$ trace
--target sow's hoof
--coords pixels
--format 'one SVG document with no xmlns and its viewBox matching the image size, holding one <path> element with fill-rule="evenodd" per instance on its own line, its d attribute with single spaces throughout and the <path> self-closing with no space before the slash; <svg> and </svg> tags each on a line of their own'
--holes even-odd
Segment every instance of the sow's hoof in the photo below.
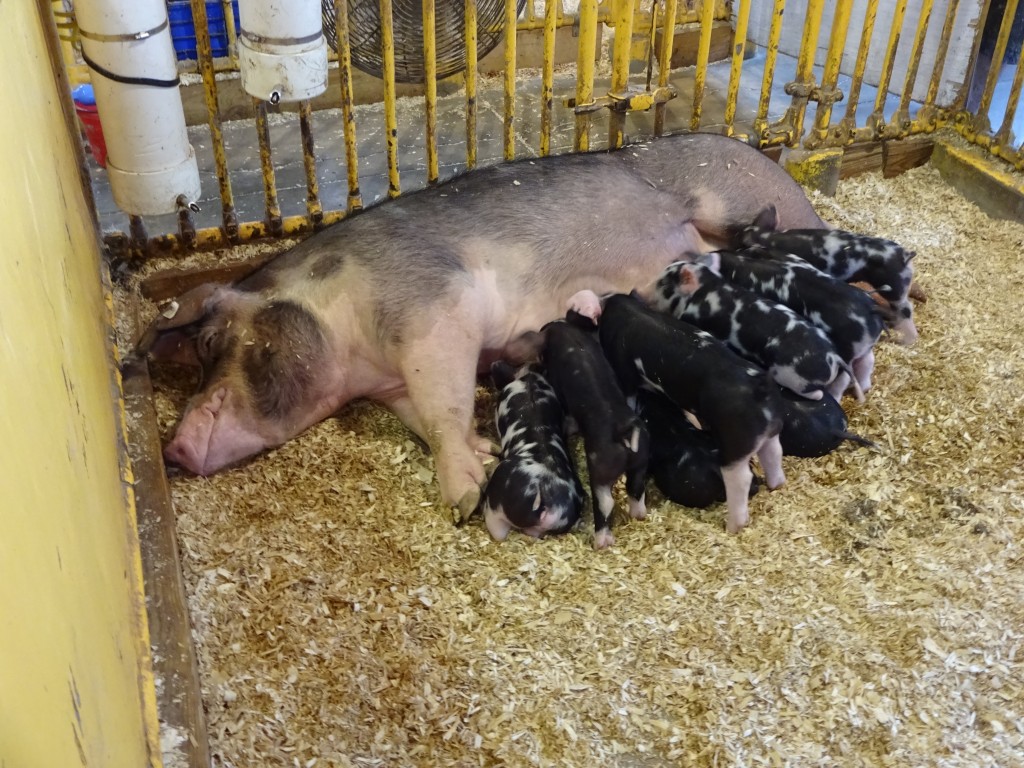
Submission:
<svg viewBox="0 0 1024 768">
<path fill-rule="evenodd" d="M 481 500 L 481 490 L 477 488 L 466 492 L 460 499 L 453 515 L 455 526 L 463 526 L 470 518 L 479 505 Z"/>
</svg>

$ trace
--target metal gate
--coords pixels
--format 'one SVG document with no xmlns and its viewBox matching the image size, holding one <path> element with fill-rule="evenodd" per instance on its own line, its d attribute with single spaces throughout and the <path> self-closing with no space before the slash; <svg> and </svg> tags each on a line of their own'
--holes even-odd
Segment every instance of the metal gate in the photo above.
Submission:
<svg viewBox="0 0 1024 768">
<path fill-rule="evenodd" d="M 235 204 L 239 172 L 229 167 L 220 94 L 237 66 L 235 24 L 226 24 L 227 56 L 213 58 L 206 2 L 191 0 L 197 60 L 178 63 L 183 78 L 202 82 L 206 125 L 194 128 L 209 145 L 216 194 L 203 201 L 205 221 L 183 201 L 176 217 L 123 216 L 128 226 L 106 230 L 104 239 L 113 252 L 134 257 L 237 244 L 260 238 L 294 235 L 322 228 L 369 204 L 360 163 L 360 135 L 383 128 L 387 196 L 440 180 L 438 129 L 439 98 L 462 124 L 464 150 L 452 173 L 516 156 L 620 146 L 625 138 L 642 138 L 674 130 L 711 130 L 743 138 L 762 148 L 777 145 L 814 151 L 901 138 L 952 125 L 963 137 L 1020 169 L 1024 166 L 1024 152 L 1013 131 L 1024 73 L 1020 58 L 1021 23 L 1017 0 L 759 0 L 581 0 L 570 9 L 560 0 L 527 0 L 521 13 L 515 0 L 504 0 L 504 29 L 516 29 L 499 41 L 500 75 L 481 74 L 477 54 L 477 0 L 422 0 L 424 80 L 421 95 L 400 98 L 394 74 L 393 0 L 379 0 L 383 70 L 379 104 L 358 105 L 354 96 L 348 1 L 333 0 L 332 85 L 327 102 L 300 101 L 294 114 L 253 98 L 248 129 L 258 149 L 262 210 L 248 215 Z M 453 95 L 438 97 L 434 18 L 439 5 L 455 2 L 465 18 L 466 71 L 445 81 Z M 65 1 L 54 5 L 72 83 L 87 80 L 90 74 L 77 54 L 74 12 Z M 398 104 L 409 110 L 414 102 L 425 155 L 419 169 L 400 172 L 400 151 L 415 119 L 399 126 Z M 343 153 L 335 159 L 320 151 L 313 117 L 329 106 L 343 134 Z M 300 149 L 303 182 L 281 190 L 277 177 L 285 144 Z M 481 105 L 491 92 L 501 130 L 481 127 Z M 535 67 L 517 67 L 517 47 L 527 42 L 541 49 Z M 320 183 L 343 176 L 345 195 L 325 204 Z M 285 121 L 295 128 L 274 144 L 271 126 Z M 481 152 L 482 135 L 496 145 L 500 134 L 500 151 Z M 226 20 L 236 13 L 230 0 L 219 0 Z M 304 210 L 288 214 L 282 209 L 299 200 Z M 556 40 L 564 63 L 556 65 Z M 94 166 L 94 187 L 103 183 Z"/>
</svg>

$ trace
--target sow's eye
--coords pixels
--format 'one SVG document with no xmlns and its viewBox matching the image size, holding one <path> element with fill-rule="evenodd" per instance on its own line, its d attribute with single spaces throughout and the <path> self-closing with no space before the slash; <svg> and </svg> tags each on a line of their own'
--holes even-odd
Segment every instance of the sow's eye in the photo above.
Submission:
<svg viewBox="0 0 1024 768">
<path fill-rule="evenodd" d="M 206 363 L 211 362 L 218 352 L 221 344 L 222 335 L 218 329 L 207 326 L 201 329 L 196 338 L 196 344 L 197 354 L 201 362 Z"/>
</svg>

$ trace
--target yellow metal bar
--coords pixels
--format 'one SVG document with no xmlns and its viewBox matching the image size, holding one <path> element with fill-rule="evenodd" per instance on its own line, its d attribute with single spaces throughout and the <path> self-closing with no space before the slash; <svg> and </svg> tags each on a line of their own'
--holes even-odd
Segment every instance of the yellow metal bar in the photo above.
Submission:
<svg viewBox="0 0 1024 768">
<path fill-rule="evenodd" d="M 659 88 L 666 88 L 671 74 L 671 59 L 674 46 L 675 25 L 678 12 L 678 0 L 665 0 L 665 13 L 662 22 L 662 44 L 660 54 L 659 77 L 658 82 Z M 659 102 L 655 107 L 654 135 L 659 136 L 663 133 L 666 108 L 666 102 Z"/>
<path fill-rule="evenodd" d="M 265 239 L 272 235 L 266 222 L 245 222 L 240 224 L 236 242 L 227 241 L 221 228 L 211 227 L 196 230 L 194 250 L 206 251 L 239 243 L 247 243 Z M 177 234 L 170 233 L 146 239 L 141 251 L 151 257 L 169 255 L 186 255 L 194 251 L 186 248 Z M 281 219 L 279 237 L 290 237 L 310 233 L 312 228 L 308 215 L 292 215 Z M 109 232 L 104 235 L 104 242 L 113 254 L 124 254 L 129 245 L 129 236 L 122 232 Z M 347 218 L 349 214 L 345 211 L 331 211 L 324 214 L 322 225 L 327 226 Z"/>
<path fill-rule="evenodd" d="M 957 97 L 952 108 L 953 112 L 959 112 L 965 109 L 978 60 L 984 24 L 982 20 L 985 19 L 990 9 L 990 0 L 982 0 L 978 18 L 979 22 L 975 26 L 971 54 L 969 58 L 970 66 L 966 77 L 958 92 Z M 968 121 L 958 122 L 958 128 L 965 127 L 969 128 Z"/>
<path fill-rule="evenodd" d="M 466 68 L 465 76 L 467 105 L 466 110 L 467 158 L 467 168 L 471 170 L 476 167 L 477 161 L 477 69 L 478 65 L 477 34 L 478 18 L 476 0 L 465 0 Z"/>
<path fill-rule="evenodd" d="M 233 63 L 237 63 L 237 35 L 234 20 L 234 11 L 231 0 L 221 0 L 223 16 L 225 21 L 229 55 Z"/>
<path fill-rule="evenodd" d="M 304 165 L 307 187 L 306 207 L 311 224 L 316 229 L 321 222 L 323 217 L 322 206 L 319 199 L 319 190 L 316 169 L 315 146 L 312 124 L 312 112 L 311 101 L 307 99 L 301 101 L 299 107 L 299 118 L 303 152 Z"/>
<path fill-rule="evenodd" d="M 785 0 L 775 0 L 769 32 L 761 91 L 757 115 L 754 122 L 754 130 L 760 136 L 762 143 L 767 139 L 768 113 L 775 71 L 779 49 L 779 43 L 781 35 L 783 15 L 785 7 Z"/>
<path fill-rule="evenodd" d="M 868 121 L 869 127 L 880 135 L 884 133 L 884 107 L 890 85 L 895 54 L 900 38 L 906 10 L 907 0 L 898 0 L 893 13 L 893 18 L 886 52 L 882 68 L 882 76 L 878 88 L 874 109 Z"/>
<path fill-rule="evenodd" d="M 535 4 L 528 0 L 525 5 L 525 9 L 526 15 L 524 20 L 527 24 L 534 25 L 533 28 L 538 28 L 535 26 L 539 23 L 543 26 L 543 21 L 539 21 L 539 18 L 536 13 Z"/>
<path fill-rule="evenodd" d="M 808 0 L 799 55 L 798 54 L 796 82 L 808 91 L 814 84 L 813 68 L 825 0 Z M 803 135 L 803 125 L 809 93 L 796 93 L 793 98 L 789 112 L 791 133 L 788 143 L 793 144 Z"/>
<path fill-rule="evenodd" d="M 426 125 L 425 131 L 428 172 L 427 180 L 429 185 L 436 184 L 438 179 L 437 137 L 436 135 L 437 87 L 435 11 L 435 0 L 422 0 L 423 32 L 424 71 Z"/>
<path fill-rule="evenodd" d="M 1020 57 L 1018 61 L 1005 112 L 1003 121 L 995 137 L 995 144 L 1004 145 L 1010 142 L 1011 127 L 1015 117 L 1024 81 L 1024 57 Z"/>
<path fill-rule="evenodd" d="M 702 0 L 701 11 L 701 25 L 695 75 L 693 104 L 690 125 L 691 130 L 695 131 L 699 128 L 702 112 L 702 104 L 705 87 L 710 50 L 711 35 L 714 16 L 714 0 Z"/>
<path fill-rule="evenodd" d="M 987 76 L 983 93 L 978 110 L 978 116 L 987 119 L 988 114 L 1002 64 L 1017 6 L 1019 0 L 1007 0 L 1002 23 L 997 39 L 995 48 L 992 57 L 992 63 Z"/>
<path fill-rule="evenodd" d="M 347 207 L 349 211 L 361 209 L 362 205 L 358 176 L 358 163 L 354 114 L 354 100 L 352 82 L 352 71 L 349 41 L 348 6 L 347 0 L 334 0 L 336 41 L 338 56 L 339 83 L 341 91 L 341 106 L 346 158 L 348 193 Z"/>
<path fill-rule="evenodd" d="M 959 5 L 959 0 L 950 0 L 948 7 L 944 24 L 936 51 L 935 62 L 931 79 L 925 100 L 925 107 L 933 107 L 936 99 L 943 72 L 949 44 Z"/>
<path fill-rule="evenodd" d="M 614 37 L 612 55 L 613 67 L 610 86 L 610 95 L 613 100 L 622 99 L 627 97 L 632 28 L 635 0 L 612 0 L 612 8 L 614 28 Z M 609 148 L 617 148 L 622 145 L 625 119 L 625 113 L 613 110 L 610 114 L 609 123 Z"/>
<path fill-rule="evenodd" d="M 575 102 L 577 106 L 588 104 L 593 100 L 594 64 L 596 53 L 596 40 L 598 17 L 598 0 L 581 0 L 578 8 L 579 36 Z M 589 112 L 577 112 L 575 119 L 575 131 L 574 144 L 576 151 L 589 151 L 590 139 L 589 133 L 591 117 Z"/>
<path fill-rule="evenodd" d="M 646 79 L 645 90 L 649 93 L 651 90 L 653 73 L 653 62 L 655 57 L 654 52 L 655 52 L 659 5 L 656 1 L 652 6 L 649 16 L 650 20 L 646 51 L 647 66 L 646 67 Z"/>
<path fill-rule="evenodd" d="M 862 31 L 850 92 L 847 98 L 847 105 L 844 121 L 850 121 L 851 128 L 855 128 L 855 118 L 864 77 L 871 39 L 877 16 L 879 0 L 868 0 Z"/>
<path fill-rule="evenodd" d="M 80 39 L 74 13 L 71 9 L 65 11 L 62 0 L 55 0 L 52 4 L 60 45 L 61 53 L 67 75 L 72 86 L 76 86 L 90 81 L 88 67 L 79 63 L 76 54 L 76 46 L 80 46 Z"/>
<path fill-rule="evenodd" d="M 282 235 L 281 222 L 281 210 L 277 196 L 275 170 L 273 166 L 266 107 L 266 102 L 253 97 L 257 135 L 259 144 L 261 164 L 263 175 L 266 217 L 267 226 L 271 234 L 278 236 Z"/>
<path fill-rule="evenodd" d="M 560 0 L 545 0 L 541 104 L 540 109 L 540 139 L 539 152 L 542 157 L 550 154 L 550 139 L 552 119 L 553 89 L 553 75 L 555 51 L 555 37 L 558 6 Z M 528 0 L 528 4 L 532 4 L 532 0 Z"/>
<path fill-rule="evenodd" d="M 218 106 L 217 87 L 211 52 L 207 17 L 205 5 L 201 0 L 192 0 L 191 4 L 197 42 L 199 70 L 203 81 L 204 95 L 221 203 L 223 222 L 229 241 L 237 237 L 238 225 L 227 163 L 222 127 Z"/>
<path fill-rule="evenodd" d="M 838 81 L 839 71 L 845 46 L 852 7 L 852 0 L 840 0 L 836 6 L 823 75 L 819 93 L 823 96 L 831 96 L 834 92 Z M 829 97 L 819 99 L 815 114 L 813 135 L 819 144 L 827 135 L 832 112 L 832 102 Z"/>
<path fill-rule="evenodd" d="M 890 135 L 905 135 L 909 130 L 910 125 L 909 112 L 909 107 L 920 64 L 925 36 L 927 32 L 933 5 L 933 0 L 922 0 L 921 13 L 911 51 L 910 58 L 899 105 L 897 110 L 892 119 L 890 127 Z"/>
<path fill-rule="evenodd" d="M 504 59 L 504 125 L 503 129 L 504 159 L 511 160 L 515 158 L 514 135 L 515 95 L 515 76 L 517 53 L 516 49 L 517 37 L 516 31 L 517 8 L 516 0 L 505 0 L 505 15 L 504 20 L 505 36 Z"/>
<path fill-rule="evenodd" d="M 393 198 L 400 194 L 400 182 L 399 178 L 396 103 L 394 51 L 394 32 L 392 10 L 392 0 L 380 0 L 380 10 L 382 45 L 382 76 L 384 84 L 384 104 L 389 184 L 388 197 Z"/>
<path fill-rule="evenodd" d="M 744 58 L 746 37 L 752 0 L 739 0 L 739 6 L 736 23 L 731 58 L 730 74 L 724 118 L 727 135 L 734 135 L 734 124 L 738 98 L 738 91 Z"/>
</svg>

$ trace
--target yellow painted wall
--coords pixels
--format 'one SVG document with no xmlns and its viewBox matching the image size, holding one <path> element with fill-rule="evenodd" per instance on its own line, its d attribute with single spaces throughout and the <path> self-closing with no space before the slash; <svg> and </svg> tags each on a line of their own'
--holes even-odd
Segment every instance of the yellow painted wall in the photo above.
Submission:
<svg viewBox="0 0 1024 768">
<path fill-rule="evenodd" d="M 138 768 L 159 765 L 152 681 L 149 667 L 136 532 L 120 474 L 121 411 L 114 377 L 97 233 L 82 187 L 47 44 L 50 20 L 40 15 L 47 1 L 0 0 L 0 72 L 0 356 L 0 755 L 2 768 Z"/>
</svg>

